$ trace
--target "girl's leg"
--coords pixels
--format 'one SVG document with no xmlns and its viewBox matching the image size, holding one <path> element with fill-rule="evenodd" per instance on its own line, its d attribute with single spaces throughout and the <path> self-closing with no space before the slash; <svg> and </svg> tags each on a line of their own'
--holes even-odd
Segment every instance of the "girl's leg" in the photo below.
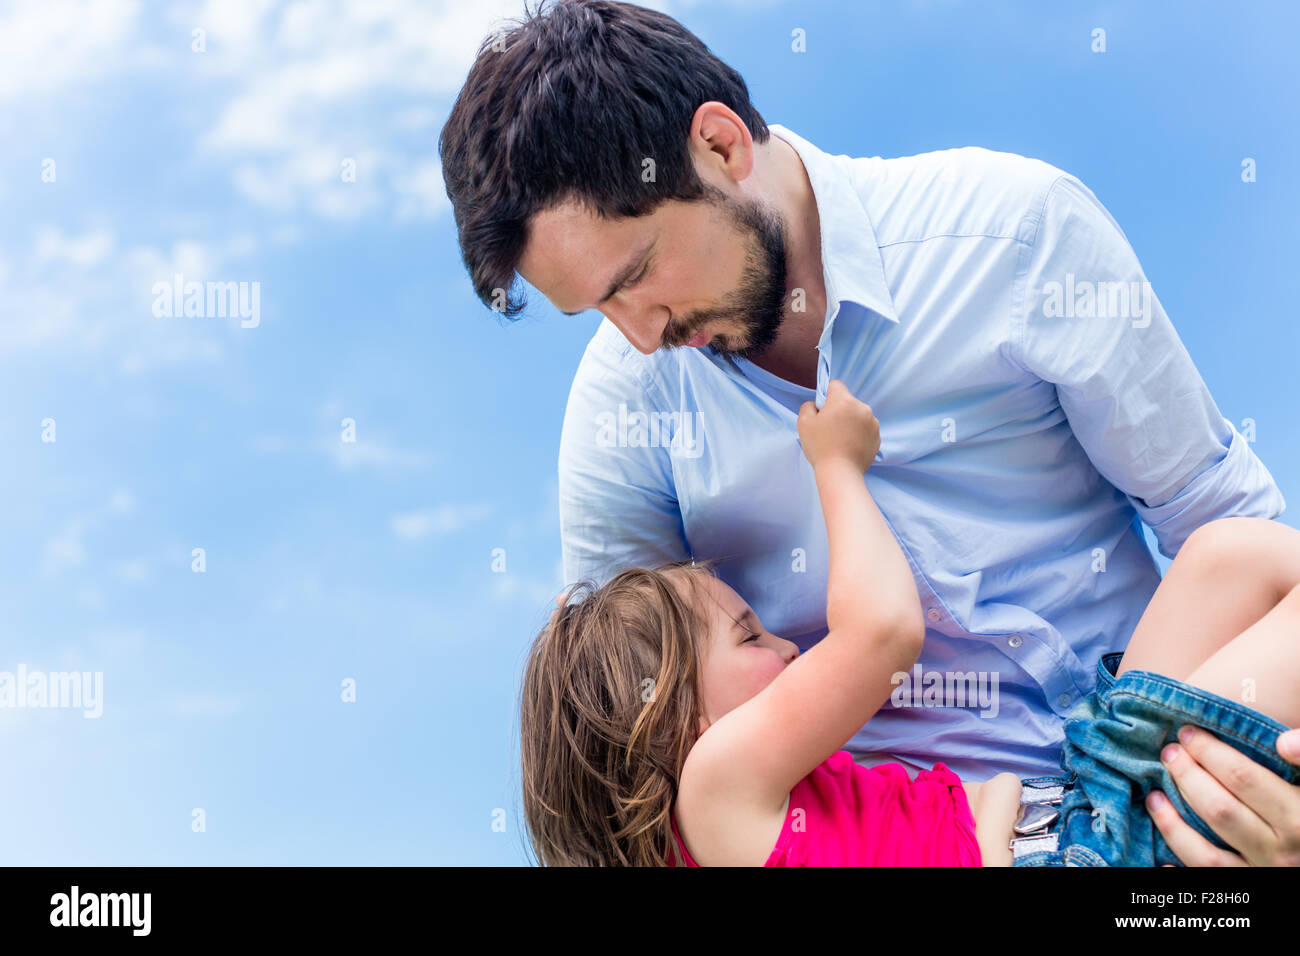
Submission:
<svg viewBox="0 0 1300 956">
<path fill-rule="evenodd" d="M 1171 565 L 1134 632 L 1117 673 L 1132 669 L 1146 670 L 1189 682 L 1189 676 L 1231 641 L 1260 621 L 1300 582 L 1300 531 L 1270 520 L 1234 516 L 1210 522 L 1191 533 Z M 1300 660 L 1300 645 L 1291 650 L 1290 657 Z M 1239 699 L 1239 689 L 1223 696 Z"/>
<path fill-rule="evenodd" d="M 1246 705 L 1271 717 L 1289 727 L 1300 726 L 1300 585 L 1297 585 L 1266 615 L 1218 651 L 1186 678 L 1184 682 Z"/>
</svg>

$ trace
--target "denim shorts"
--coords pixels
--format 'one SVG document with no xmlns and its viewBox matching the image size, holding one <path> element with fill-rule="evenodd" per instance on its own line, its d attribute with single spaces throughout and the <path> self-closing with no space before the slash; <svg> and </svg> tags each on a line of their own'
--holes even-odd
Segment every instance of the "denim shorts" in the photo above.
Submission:
<svg viewBox="0 0 1300 956">
<path fill-rule="evenodd" d="M 1155 673 L 1131 669 L 1116 679 L 1122 651 L 1101 656 L 1096 690 L 1077 705 L 1066 720 L 1061 775 L 1024 779 L 1026 786 L 1063 786 L 1058 817 L 1045 833 L 1056 835 L 1042 842 L 1056 847 L 1017 854 L 1014 866 L 1141 866 L 1182 865 L 1167 845 L 1145 808 L 1145 796 L 1152 790 L 1161 789 L 1189 825 L 1218 848 L 1230 849 L 1185 802 L 1160 759 L 1161 750 L 1176 739 L 1178 728 L 1188 724 L 1206 729 L 1257 763 L 1293 784 L 1300 782 L 1300 768 L 1287 763 L 1276 751 L 1276 738 L 1289 728 L 1264 714 L 1210 692 Z"/>
</svg>

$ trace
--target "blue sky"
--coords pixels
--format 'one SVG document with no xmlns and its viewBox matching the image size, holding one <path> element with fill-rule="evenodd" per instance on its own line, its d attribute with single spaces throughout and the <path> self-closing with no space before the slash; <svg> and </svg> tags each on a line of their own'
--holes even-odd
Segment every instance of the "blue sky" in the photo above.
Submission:
<svg viewBox="0 0 1300 956">
<path fill-rule="evenodd" d="M 0 373 L 6 401 L 0 419 L 0 669 L 102 672 L 102 717 L 70 709 L 0 709 L 0 861 L 39 864 L 511 864 L 527 862 L 519 811 L 517 686 L 524 653 L 561 585 L 554 463 L 571 374 L 600 316 L 562 317 L 533 291 L 529 318 L 507 324 L 477 303 L 463 269 L 437 164 L 436 137 L 481 36 L 522 3 L 131 4 L 4 3 L 0 16 Z M 1300 13 L 1282 1 L 1231 8 L 1194 3 L 722 2 L 660 2 L 746 78 L 760 113 L 835 154 L 896 156 L 971 144 L 1036 156 L 1081 177 L 1117 218 L 1226 417 L 1255 423 L 1257 450 L 1291 503 L 1300 502 L 1295 242 L 1300 203 L 1294 45 Z M 153 286 L 178 274 L 195 281 L 258 282 L 261 319 L 155 317 Z M 806 30 L 807 52 L 791 52 L 793 29 Z M 1244 158 L 1256 160 L 1257 182 L 1241 182 Z M 343 680 L 356 681 L 356 703 L 340 701 Z M 1090 51 L 1096 27 L 1106 30 L 1106 52 Z M 505 549 L 506 572 L 490 569 L 495 548 Z M 343 442 L 343 419 L 354 421 L 356 442 Z"/>
</svg>

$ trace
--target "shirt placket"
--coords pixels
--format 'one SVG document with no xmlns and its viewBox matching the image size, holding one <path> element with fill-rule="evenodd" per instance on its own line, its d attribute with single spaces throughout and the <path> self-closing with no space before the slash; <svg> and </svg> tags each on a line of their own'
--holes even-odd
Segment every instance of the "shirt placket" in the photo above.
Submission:
<svg viewBox="0 0 1300 956">
<path fill-rule="evenodd" d="M 1063 654 L 1072 653 L 1058 634 L 1040 632 L 1036 629 L 1026 629 L 1011 633 L 977 634 L 970 631 L 956 619 L 946 602 L 933 586 L 899 535 L 894 535 L 909 565 L 921 602 L 926 628 L 947 636 L 976 641 L 995 648 L 1012 661 L 1040 687 L 1048 705 L 1057 716 L 1065 717 L 1073 710 L 1083 695 L 1063 665 Z M 893 523 L 886 515 L 885 519 L 893 532 Z"/>
<path fill-rule="evenodd" d="M 943 600 L 913 562 L 913 573 L 921 599 L 927 627 L 949 636 L 972 639 L 994 647 L 1012 661 L 1039 685 L 1049 706 L 1058 716 L 1065 717 L 1073 710 L 1083 695 L 1061 662 L 1061 653 L 1068 650 L 1058 635 L 1027 629 L 1011 633 L 975 634 L 965 629 L 956 619 Z"/>
<path fill-rule="evenodd" d="M 995 647 L 1041 688 L 1049 709 L 1063 718 L 1075 707 L 1083 695 L 1063 663 L 1065 655 L 1072 653 L 1058 634 L 1026 629 L 1012 633 L 974 634 L 958 622 L 903 543 L 901 536 L 895 536 L 910 565 L 922 604 L 926 626 L 948 636 L 973 640 Z M 824 403 L 829 383 L 832 378 L 833 338 L 834 325 L 842 307 L 829 274 L 826 278 L 826 292 L 830 306 L 817 347 L 819 355 L 818 361 L 816 405 L 820 408 Z"/>
</svg>

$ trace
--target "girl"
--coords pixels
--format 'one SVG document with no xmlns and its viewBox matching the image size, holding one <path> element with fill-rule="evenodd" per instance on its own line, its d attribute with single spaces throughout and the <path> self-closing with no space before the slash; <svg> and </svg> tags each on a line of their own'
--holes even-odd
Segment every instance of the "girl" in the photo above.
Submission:
<svg viewBox="0 0 1300 956">
<path fill-rule="evenodd" d="M 683 563 L 623 571 L 602 587 L 575 586 L 537 639 L 527 661 L 521 700 L 524 810 L 532 844 L 545 865 L 1152 865 L 1177 862 L 1141 804 L 1148 791 L 1161 788 L 1192 826 L 1217 845 L 1227 848 L 1180 798 L 1158 755 L 1184 723 L 1202 726 L 1293 783 L 1300 774 L 1274 751 L 1277 735 L 1300 722 L 1300 658 L 1292 645 L 1300 627 L 1300 532 L 1262 519 L 1231 518 L 1209 523 L 1190 536 L 1154 596 L 1124 654 L 1103 655 L 1096 689 L 1067 719 L 1060 777 L 1021 780 L 1011 773 L 965 784 L 941 762 L 912 780 L 900 764 L 860 767 L 842 747 L 888 699 L 897 675 L 917 661 L 925 632 L 912 570 L 862 480 L 879 447 L 879 426 L 870 408 L 833 380 L 821 411 L 807 402 L 798 414 L 798 438 L 814 471 L 828 532 L 827 636 L 805 652 L 766 631 L 747 604 L 706 566 Z M 1256 710 L 1233 701 L 1245 689 Z"/>
</svg>

